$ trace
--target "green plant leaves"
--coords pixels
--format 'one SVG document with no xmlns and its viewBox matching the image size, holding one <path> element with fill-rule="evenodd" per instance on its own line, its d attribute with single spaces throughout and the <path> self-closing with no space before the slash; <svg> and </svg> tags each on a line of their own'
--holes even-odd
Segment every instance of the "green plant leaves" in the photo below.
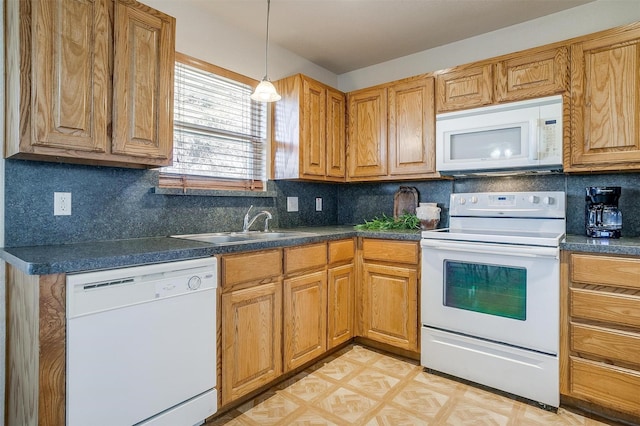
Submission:
<svg viewBox="0 0 640 426">
<path fill-rule="evenodd" d="M 376 217 L 369 221 L 365 220 L 364 224 L 355 225 L 355 229 L 360 230 L 403 230 L 420 229 L 420 221 L 415 214 L 405 213 L 396 218 L 387 216 L 383 213 L 381 217 Z"/>
</svg>

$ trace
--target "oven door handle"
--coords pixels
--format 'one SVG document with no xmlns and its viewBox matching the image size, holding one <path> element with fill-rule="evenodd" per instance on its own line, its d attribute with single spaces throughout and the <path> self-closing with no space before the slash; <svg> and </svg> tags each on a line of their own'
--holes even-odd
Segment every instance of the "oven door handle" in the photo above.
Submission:
<svg viewBox="0 0 640 426">
<path fill-rule="evenodd" d="M 463 243 L 433 240 L 423 239 L 420 245 L 425 248 L 461 252 L 484 254 L 490 254 L 505 255 L 517 257 L 532 257 L 559 258 L 559 248 L 555 247 L 527 246 L 517 245 L 495 244 L 487 243 L 479 244 L 468 242 Z"/>
</svg>

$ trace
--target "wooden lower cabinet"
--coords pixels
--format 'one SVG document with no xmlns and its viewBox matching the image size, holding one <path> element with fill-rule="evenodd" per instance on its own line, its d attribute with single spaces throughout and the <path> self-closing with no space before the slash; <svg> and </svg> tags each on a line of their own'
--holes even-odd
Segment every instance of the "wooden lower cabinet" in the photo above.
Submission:
<svg viewBox="0 0 640 426">
<path fill-rule="evenodd" d="M 355 282 L 356 276 L 354 263 L 355 253 L 355 243 L 353 238 L 345 240 L 333 241 L 328 243 L 328 260 L 329 268 L 327 274 L 328 282 L 327 323 L 327 347 L 330 349 L 348 341 L 355 336 L 354 320 L 355 312 Z"/>
<path fill-rule="evenodd" d="M 356 251 L 356 238 L 345 239 L 270 250 L 221 255 L 220 316 L 219 364 L 221 407 L 228 407 L 250 393 L 268 385 L 287 373 L 294 372 L 355 337 L 360 336 L 412 353 L 418 352 L 418 296 L 419 244 L 415 242 L 369 239 L 361 239 L 362 249 Z M 356 304 L 361 304 L 362 325 L 358 328 L 356 320 Z"/>
<path fill-rule="evenodd" d="M 284 349 L 285 371 L 290 371 L 318 357 L 326 351 L 327 297 L 327 277 L 325 269 L 319 271 L 284 281 Z"/>
<path fill-rule="evenodd" d="M 363 333 L 364 337 L 404 349 L 414 351 L 418 351 L 417 342 L 418 327 L 417 314 L 417 272 L 415 268 L 371 264 L 365 263 L 363 267 Z"/>
<path fill-rule="evenodd" d="M 282 281 L 278 281 L 235 291 L 222 295 L 222 379 L 221 388 L 223 405 L 232 401 L 274 380 L 282 374 L 282 354 L 281 347 L 282 325 Z"/>
<path fill-rule="evenodd" d="M 328 269 L 328 303 L 327 326 L 327 345 L 328 349 L 335 347 L 351 339 L 355 335 L 354 330 L 354 300 L 355 272 L 353 263 Z"/>
<path fill-rule="evenodd" d="M 278 378 L 282 372 L 282 249 L 268 250 L 227 255 L 220 257 L 221 280 L 219 288 L 221 292 L 220 303 L 220 321 L 221 337 L 219 343 L 220 362 L 219 366 L 221 405 L 227 404 L 261 387 Z"/>
<path fill-rule="evenodd" d="M 361 311 L 359 316 L 361 321 L 360 331 L 363 337 L 413 352 L 419 352 L 418 331 L 419 327 L 418 312 L 418 279 L 419 245 L 415 242 L 363 239 L 362 247 Z"/>
<path fill-rule="evenodd" d="M 327 294 L 327 243 L 320 243 L 284 248 L 284 270 L 285 274 L 284 289 L 284 365 L 285 371 L 290 371 L 322 355 L 326 350 Z"/>
<path fill-rule="evenodd" d="M 640 258 L 636 257 L 563 252 L 561 335 L 561 393 L 579 404 L 588 404 L 588 408 L 608 416 L 630 420 L 640 418 Z"/>
</svg>

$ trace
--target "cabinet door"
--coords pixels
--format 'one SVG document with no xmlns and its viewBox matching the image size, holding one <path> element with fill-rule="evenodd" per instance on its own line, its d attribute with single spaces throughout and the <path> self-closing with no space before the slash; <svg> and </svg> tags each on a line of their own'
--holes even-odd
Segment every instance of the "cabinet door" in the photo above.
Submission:
<svg viewBox="0 0 640 426">
<path fill-rule="evenodd" d="M 221 298 L 222 314 L 222 336 L 221 383 L 222 405 L 226 404 L 256 389 L 277 378 L 282 372 L 282 354 L 281 347 L 282 325 L 282 285 L 280 281 L 223 294 Z"/>
<path fill-rule="evenodd" d="M 493 80 L 492 65 L 489 64 L 481 66 L 476 66 L 444 73 L 437 75 L 436 82 L 436 91 L 437 113 L 481 106 L 492 103 L 493 99 Z"/>
<path fill-rule="evenodd" d="M 326 176 L 332 178 L 337 178 L 337 180 L 344 180 L 346 173 L 346 127 L 345 123 L 346 109 L 345 95 L 338 91 L 327 89 L 327 96 L 326 127 L 327 128 L 326 157 Z"/>
<path fill-rule="evenodd" d="M 417 272 L 415 268 L 402 267 L 390 265 L 363 263 L 362 304 L 363 308 L 362 317 L 362 331 L 364 337 L 400 348 L 412 351 L 418 351 L 417 283 Z"/>
<path fill-rule="evenodd" d="M 389 171 L 391 175 L 423 174 L 435 173 L 435 123 L 434 100 L 434 79 L 430 77 L 423 79 L 394 85 L 388 88 L 389 114 Z"/>
<path fill-rule="evenodd" d="M 355 92 L 349 95 L 348 104 L 349 116 L 348 159 L 348 170 L 349 178 L 353 180 L 361 180 L 387 176 L 387 88 L 378 88 Z"/>
<path fill-rule="evenodd" d="M 328 318 L 327 343 L 328 349 L 335 347 L 342 343 L 346 342 L 354 336 L 354 300 L 355 276 L 353 263 L 328 269 Z"/>
<path fill-rule="evenodd" d="M 569 168 L 595 170 L 638 169 L 640 165 L 640 31 L 636 29 L 596 39 L 573 45 L 571 52 L 571 154 Z"/>
<path fill-rule="evenodd" d="M 175 46 L 175 19 L 138 3 L 126 2 L 119 0 L 115 3 L 114 26 L 113 128 L 112 147 L 113 153 L 155 159 L 167 159 L 166 164 L 170 163 L 172 152 L 173 128 L 173 85 Z"/>
<path fill-rule="evenodd" d="M 109 104 L 110 82 L 110 26 L 109 11 L 110 3 L 106 0 L 86 1 L 60 0 L 30 2 L 33 8 L 32 45 L 32 103 L 29 107 L 32 114 L 32 136 L 24 142 L 32 147 L 21 146 L 21 150 L 29 152 L 37 147 L 96 152 L 106 152 L 108 145 L 107 124 L 110 111 Z M 21 49 L 29 49 L 31 46 L 23 45 Z M 26 78 L 23 84 L 30 83 Z M 21 54 L 30 54 L 27 50 Z"/>
<path fill-rule="evenodd" d="M 326 350 L 326 315 L 327 275 L 325 269 L 314 273 L 290 279 L 284 280 L 284 316 L 285 320 L 284 335 L 284 349 L 285 371 L 289 371 L 323 354 Z"/>
<path fill-rule="evenodd" d="M 496 66 L 496 101 L 500 102 L 522 100 L 562 93 L 568 89 L 569 71 L 568 48 L 564 46 L 556 49 L 547 50 L 535 53 L 528 52 L 524 55 L 498 62 Z"/>
<path fill-rule="evenodd" d="M 326 173 L 326 160 L 327 156 L 326 151 L 327 141 L 326 136 L 327 132 L 326 125 L 326 91 L 323 86 L 310 80 L 303 79 L 303 95 L 304 99 L 303 103 L 304 107 L 302 112 L 303 116 L 302 142 L 301 146 L 302 152 L 302 175 L 308 175 L 318 177 L 324 177 Z"/>
</svg>

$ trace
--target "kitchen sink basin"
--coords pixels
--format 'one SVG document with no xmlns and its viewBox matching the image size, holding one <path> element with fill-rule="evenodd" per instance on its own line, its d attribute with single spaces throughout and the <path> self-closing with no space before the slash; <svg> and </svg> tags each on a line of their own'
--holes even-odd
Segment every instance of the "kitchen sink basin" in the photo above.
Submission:
<svg viewBox="0 0 640 426">
<path fill-rule="evenodd" d="M 172 238 L 178 238 L 194 240 L 219 245 L 246 243 L 267 240 L 273 240 L 289 238 L 296 238 L 316 235 L 312 233 L 292 231 L 264 232 L 250 231 L 252 232 L 232 232 L 212 233 L 177 235 L 172 236 Z"/>
</svg>

